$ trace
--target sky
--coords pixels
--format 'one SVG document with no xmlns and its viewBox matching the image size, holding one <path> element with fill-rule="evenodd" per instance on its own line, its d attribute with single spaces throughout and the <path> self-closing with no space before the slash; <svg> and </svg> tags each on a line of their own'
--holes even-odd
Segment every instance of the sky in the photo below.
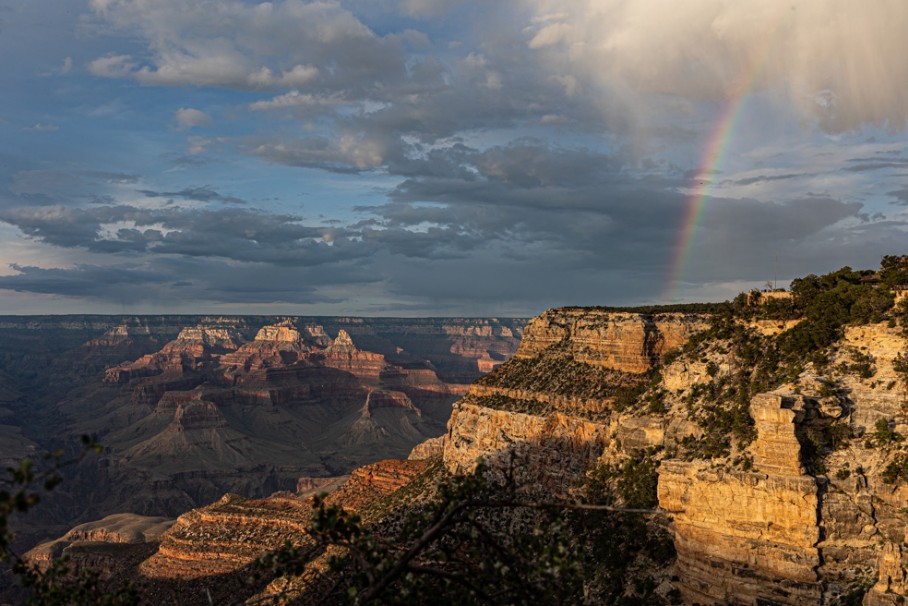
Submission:
<svg viewBox="0 0 908 606">
<path fill-rule="evenodd" d="M 220 313 L 400 316 L 528 316 L 561 305 L 626 305 L 725 300 L 746 289 L 841 267 L 875 268 L 883 254 L 908 254 L 908 4 L 904 0 L 783 2 L 776 0 L 375 0 L 246 2 L 238 0 L 0 0 L 0 313 Z"/>
</svg>

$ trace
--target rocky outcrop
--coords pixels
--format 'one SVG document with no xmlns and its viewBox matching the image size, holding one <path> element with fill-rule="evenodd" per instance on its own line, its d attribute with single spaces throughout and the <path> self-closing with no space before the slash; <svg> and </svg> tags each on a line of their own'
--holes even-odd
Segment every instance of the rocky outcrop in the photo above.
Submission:
<svg viewBox="0 0 908 606">
<path fill-rule="evenodd" d="M 182 350 L 187 346 L 191 347 L 195 344 L 199 344 L 206 348 L 220 349 L 222 351 L 231 351 L 238 348 L 239 334 L 235 331 L 227 328 L 216 326 L 197 325 L 193 327 L 187 327 L 182 329 L 175 340 L 166 346 L 163 351 L 176 350 Z"/>
<path fill-rule="evenodd" d="M 398 363 L 422 360 L 429 360 L 434 370 L 446 385 L 468 385 L 492 368 L 511 358 L 519 344 L 525 320 L 489 318 L 464 318 L 460 319 L 428 318 L 377 321 L 370 319 L 340 318 L 336 324 L 326 325 L 329 331 L 344 328 L 361 348 L 383 354 L 388 359 Z"/>
<path fill-rule="evenodd" d="M 659 506 L 675 512 L 673 526 L 677 556 L 678 587 L 688 604 L 786 604 L 819 603 L 821 592 L 817 571 L 819 556 L 816 546 L 819 536 L 817 516 L 817 488 L 815 479 L 808 476 L 783 476 L 746 472 L 712 470 L 702 464 L 664 461 L 659 471 Z"/>
<path fill-rule="evenodd" d="M 889 604 L 903 591 L 907 487 L 886 484 L 882 472 L 899 457 L 898 436 L 908 434 L 903 379 L 894 371 L 893 362 L 907 348 L 898 328 L 882 324 L 848 327 L 819 376 L 810 367 L 792 383 L 752 398 L 749 409 L 758 437 L 736 457 L 715 461 L 665 460 L 659 469 L 659 506 L 674 512 L 672 525 L 677 553 L 675 586 L 688 604 L 780 604 L 827 603 L 870 581 L 866 604 Z M 518 355 L 475 384 L 454 409 L 444 442 L 443 461 L 449 472 L 471 472 L 480 457 L 493 472 L 546 495 L 569 492 L 595 460 L 611 463 L 633 451 L 661 449 L 673 452 L 687 439 L 698 439 L 704 430 L 694 411 L 696 394 L 738 370 L 725 345 L 707 349 L 708 353 L 683 356 L 661 370 L 661 381 L 627 409 L 617 409 L 616 394 L 632 389 L 666 350 L 679 345 L 706 325 L 706 318 L 675 314 L 650 316 L 574 309 L 549 311 L 529 323 Z M 787 321 L 750 326 L 759 334 L 770 339 L 798 324 Z M 880 419 L 887 421 L 888 433 L 878 438 Z"/>
<path fill-rule="evenodd" d="M 442 457 L 444 452 L 445 436 L 441 436 L 426 440 L 418 444 L 413 448 L 408 456 L 408 460 L 427 460 Z"/>
<path fill-rule="evenodd" d="M 526 328 L 516 358 L 531 358 L 541 354 L 551 346 L 563 343 L 576 361 L 630 373 L 642 373 L 652 368 L 663 354 L 682 345 L 694 334 L 707 326 L 706 317 L 689 314 L 648 314 L 613 312 L 570 308 L 548 311 L 530 321 Z"/>
<path fill-rule="evenodd" d="M 272 325 L 262 327 L 257 333 L 254 340 L 260 342 L 287 343 L 292 347 L 302 341 L 301 335 L 293 322 L 288 320 Z"/>
<path fill-rule="evenodd" d="M 414 478 L 425 470 L 428 464 L 426 461 L 414 460 L 386 460 L 373 464 L 364 466 L 353 471 L 349 480 L 336 491 L 329 495 L 329 502 L 341 505 L 346 509 L 357 511 L 362 509 L 383 497 L 391 494 L 411 482 Z"/>
<path fill-rule="evenodd" d="M 304 340 L 302 335 L 293 322 L 288 320 L 276 324 L 264 326 L 258 331 L 253 340 L 244 344 L 235 351 L 221 357 L 220 362 L 223 366 L 235 368 L 240 374 L 265 368 L 279 367 L 295 363 L 303 359 L 315 348 Z"/>
<path fill-rule="evenodd" d="M 182 329 L 175 340 L 169 342 L 158 352 L 146 355 L 131 363 L 126 363 L 107 369 L 105 373 L 105 382 L 122 384 L 138 378 L 150 377 L 163 374 L 171 378 L 183 375 L 190 372 L 197 371 L 212 363 L 216 354 L 236 350 L 239 336 L 236 332 L 226 328 L 199 325 Z"/>
<path fill-rule="evenodd" d="M 750 448 L 755 468 L 767 474 L 786 476 L 805 476 L 805 469 L 801 462 L 800 445 L 796 432 L 797 425 L 803 422 L 805 413 L 805 400 L 800 397 L 788 397 L 781 395 L 768 393 L 758 395 L 752 399 L 750 406 L 751 415 L 754 419 L 758 437 Z"/>
<path fill-rule="evenodd" d="M 608 426 L 559 413 L 543 416 L 490 409 L 486 407 L 462 401 L 455 405 L 444 442 L 443 458 L 446 468 L 452 473 L 468 473 L 474 471 L 480 457 L 494 475 L 511 477 L 521 486 L 534 493 L 566 494 L 587 469 L 601 454 L 609 442 Z"/>
<path fill-rule="evenodd" d="M 442 433 L 454 400 L 480 375 L 479 360 L 505 361 L 515 352 L 525 320 L 504 319 L 217 316 L 72 316 L 0 316 L 0 464 L 15 467 L 22 458 L 40 456 L 41 449 L 77 444 L 80 434 L 100 435 L 106 452 L 86 459 L 77 472 L 67 473 L 65 489 L 52 492 L 18 533 L 23 547 L 76 523 L 120 511 L 175 515 L 231 491 L 258 497 L 280 490 L 292 490 L 300 476 L 336 476 L 377 458 L 407 455 L 414 444 Z M 337 357 L 338 369 L 319 358 L 344 329 L 358 353 Z M 174 420 L 179 405 L 184 407 L 181 419 Z"/>
<path fill-rule="evenodd" d="M 377 383 L 386 367 L 385 359 L 383 355 L 361 350 L 355 346 L 351 337 L 345 330 L 340 330 L 336 339 L 321 353 L 321 363 L 328 367 L 348 372 L 363 380 L 373 383 Z"/>
<path fill-rule="evenodd" d="M 819 603 L 821 592 L 817 570 L 820 560 L 816 545 L 819 539 L 817 512 L 818 501 L 816 480 L 808 476 L 788 476 L 750 472 L 715 470 L 702 463 L 664 461 L 659 470 L 659 507 L 674 512 L 673 529 L 675 538 L 677 583 L 686 604 L 790 604 Z"/>
<path fill-rule="evenodd" d="M 889 543 L 884 546 L 879 561 L 879 576 L 877 582 L 865 597 L 864 606 L 892 606 L 904 603 L 905 597 L 908 593 L 908 544 L 895 544 Z"/>
<path fill-rule="evenodd" d="M 760 394 L 751 403 L 751 412 L 756 424 L 757 438 L 751 447 L 755 471 L 715 470 L 709 462 L 663 461 L 659 470 L 658 494 L 660 507 L 674 512 L 673 529 L 677 554 L 677 585 L 688 604 L 788 604 L 819 603 L 822 591 L 818 574 L 820 529 L 819 511 L 820 489 L 817 478 L 806 475 L 800 459 L 800 445 L 796 435 L 796 421 L 803 417 L 803 400 L 776 394 Z"/>
<path fill-rule="evenodd" d="M 756 396 L 749 406 L 758 436 L 743 455 L 752 461 L 752 470 L 729 468 L 729 462 L 664 461 L 659 471 L 660 507 L 679 510 L 673 521 L 678 557 L 678 586 L 688 603 L 719 604 L 762 604 L 830 603 L 870 585 L 864 604 L 896 604 L 904 600 L 905 504 L 908 490 L 903 481 L 885 477 L 888 469 L 903 456 L 900 444 L 905 430 L 904 385 L 892 366 L 897 355 L 906 350 L 904 337 L 896 327 L 884 323 L 848 327 L 823 368 L 804 371 L 794 382 L 777 391 Z M 684 371 L 665 372 L 665 380 L 681 390 L 702 384 L 702 372 L 690 363 Z"/>
<path fill-rule="evenodd" d="M 149 556 L 157 546 L 158 538 L 173 525 L 176 520 L 130 514 L 114 514 L 99 520 L 78 525 L 58 539 L 40 544 L 25 554 L 25 560 L 43 570 L 58 558 L 67 558 L 70 566 L 92 570 L 98 573 L 103 580 L 129 575 L 141 560 Z"/>
<path fill-rule="evenodd" d="M 284 495 L 261 499 L 247 499 L 229 493 L 215 503 L 180 516 L 169 530 L 161 536 L 158 551 L 141 565 L 140 572 L 148 578 L 169 581 L 176 579 L 197 579 L 233 573 L 249 565 L 266 552 L 277 549 L 288 541 L 299 546 L 309 541 L 307 532 L 312 518 L 312 499 Z M 359 468 L 336 490 L 327 497 L 327 505 L 338 504 L 351 511 L 357 511 L 392 493 L 409 482 L 426 468 L 426 462 L 387 460 Z"/>
<path fill-rule="evenodd" d="M 618 423 L 614 403 L 616 394 L 640 384 L 644 373 L 658 363 L 664 353 L 682 345 L 690 336 L 706 327 L 706 317 L 686 314 L 633 314 L 571 308 L 548 311 L 528 323 L 517 355 L 472 386 L 467 396 L 456 405 L 448 424 L 444 448 L 444 463 L 449 472 L 458 473 L 471 472 L 480 456 L 493 473 L 519 476 L 520 484 L 548 494 L 566 493 L 604 452 L 615 452 L 615 437 L 619 435 L 630 445 L 660 445 L 666 428 L 663 421 L 629 419 L 626 423 Z"/>
<path fill-rule="evenodd" d="M 898 354 L 908 354 L 905 337 L 885 323 L 846 327 L 845 334 L 838 352 L 832 362 L 845 365 L 854 364 L 857 359 L 866 360 L 872 370 L 872 376 L 863 377 L 853 372 L 844 373 L 841 377 L 842 386 L 850 392 L 850 397 L 857 405 L 853 407 L 852 423 L 857 431 L 873 431 L 876 421 L 882 418 L 899 422 L 897 430 L 908 432 L 908 425 L 904 417 L 905 389 L 898 374 L 892 366 Z"/>
<path fill-rule="evenodd" d="M 704 462 L 664 461 L 659 471 L 659 506 L 677 511 L 673 521 L 678 557 L 679 586 L 688 602 L 719 604 L 785 604 L 816 603 L 836 597 L 867 578 L 878 566 L 877 539 L 885 527 L 887 515 L 869 489 L 863 466 L 857 464 L 852 472 L 816 477 L 805 472 L 803 445 L 819 436 L 824 412 L 816 401 L 792 393 L 759 394 L 751 403 L 751 413 L 756 425 L 757 439 L 750 445 L 754 471 L 733 471 Z M 885 554 L 879 565 L 881 570 L 887 567 Z M 872 458 L 860 457 L 871 466 Z M 880 572 L 881 579 L 892 575 Z"/>
</svg>

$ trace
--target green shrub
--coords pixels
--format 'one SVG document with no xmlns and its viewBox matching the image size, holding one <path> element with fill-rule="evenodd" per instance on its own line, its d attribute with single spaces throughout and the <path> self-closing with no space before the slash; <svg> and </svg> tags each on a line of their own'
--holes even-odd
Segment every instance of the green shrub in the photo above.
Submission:
<svg viewBox="0 0 908 606">
<path fill-rule="evenodd" d="M 875 430 L 873 436 L 878 445 L 888 445 L 894 442 L 902 441 L 903 437 L 898 433 L 893 431 L 890 426 L 890 420 L 883 418 L 879 418 L 875 424 Z"/>
<path fill-rule="evenodd" d="M 885 285 L 891 288 L 895 288 L 908 286 L 908 255 L 887 255 L 882 258 L 880 272 L 880 278 Z"/>
<path fill-rule="evenodd" d="M 899 376 L 904 386 L 908 389 L 908 355 L 904 355 L 900 352 L 893 362 L 893 368 Z"/>
<path fill-rule="evenodd" d="M 827 430 L 830 444 L 833 450 L 838 450 L 847 447 L 850 441 L 854 436 L 853 429 L 849 423 L 840 423 L 839 424 L 831 425 Z"/>
<path fill-rule="evenodd" d="M 613 464 L 599 462 L 589 471 L 584 485 L 587 497 L 594 501 L 612 503 L 618 500 L 625 507 L 636 509 L 649 509 L 657 506 L 658 461 L 653 457 L 653 453 L 640 450 L 632 453 L 630 457 L 619 463 Z"/>
<path fill-rule="evenodd" d="M 886 467 L 881 475 L 884 483 L 893 484 L 899 480 L 908 480 L 908 454 L 900 453 Z"/>
<path fill-rule="evenodd" d="M 654 508 L 658 505 L 657 492 L 658 477 L 657 470 L 659 462 L 647 455 L 638 452 L 625 462 L 618 479 L 617 488 L 625 506 L 631 508 Z"/>
</svg>

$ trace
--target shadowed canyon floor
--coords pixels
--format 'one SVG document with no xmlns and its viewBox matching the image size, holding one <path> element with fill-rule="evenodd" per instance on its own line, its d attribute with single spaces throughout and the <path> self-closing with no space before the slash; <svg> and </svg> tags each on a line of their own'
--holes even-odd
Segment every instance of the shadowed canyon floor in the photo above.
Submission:
<svg viewBox="0 0 908 606">
<path fill-rule="evenodd" d="M 7 464 L 61 447 L 76 453 L 81 434 L 96 435 L 106 452 L 65 470 L 66 480 L 19 529 L 20 544 L 61 533 L 71 525 L 116 513 L 172 517 L 231 493 L 259 497 L 348 473 L 356 467 L 383 458 L 406 455 L 417 442 L 442 434 L 453 403 L 466 389 L 468 384 L 515 353 L 524 322 L 519 320 L 215 317 L 170 316 L 150 317 L 74 316 L 70 317 L 0 317 L 0 459 Z"/>
</svg>

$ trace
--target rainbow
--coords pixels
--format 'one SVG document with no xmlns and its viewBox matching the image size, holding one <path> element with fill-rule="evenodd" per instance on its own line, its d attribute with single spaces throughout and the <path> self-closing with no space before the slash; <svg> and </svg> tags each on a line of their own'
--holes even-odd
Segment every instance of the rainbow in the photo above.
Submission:
<svg viewBox="0 0 908 606">
<path fill-rule="evenodd" d="M 724 111 L 711 135 L 704 155 L 699 165 L 702 167 L 695 178 L 693 190 L 688 200 L 683 216 L 681 229 L 674 249 L 671 271 L 663 297 L 669 304 L 677 298 L 678 289 L 690 260 L 697 230 L 707 206 L 707 200 L 711 191 L 712 179 L 722 166 L 727 150 L 745 106 L 766 63 L 767 53 L 761 60 L 754 62 L 754 66 L 738 79 L 725 105 Z"/>
</svg>

